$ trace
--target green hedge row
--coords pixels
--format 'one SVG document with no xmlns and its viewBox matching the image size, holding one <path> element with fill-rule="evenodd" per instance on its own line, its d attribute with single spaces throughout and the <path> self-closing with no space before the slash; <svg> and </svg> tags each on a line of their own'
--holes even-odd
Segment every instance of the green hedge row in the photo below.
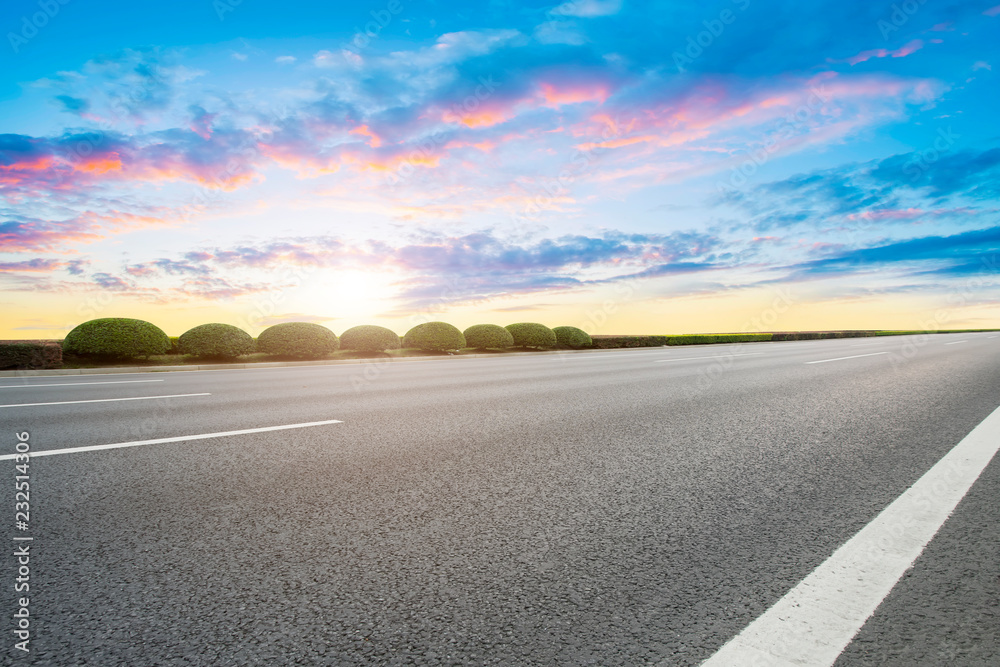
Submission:
<svg viewBox="0 0 1000 667">
<path fill-rule="evenodd" d="M 649 335 L 645 336 L 593 336 L 593 347 L 599 349 L 635 348 L 642 347 L 657 347 L 664 346 L 668 344 L 669 337 L 660 335 Z"/>
<path fill-rule="evenodd" d="M 592 342 L 588 334 L 574 327 L 558 327 L 554 330 L 537 323 L 519 323 L 501 327 L 494 325 L 475 325 L 464 332 L 445 322 L 430 322 L 415 326 L 402 337 L 384 327 L 369 325 L 357 326 L 347 330 L 339 338 L 327 328 L 313 323 L 293 322 L 278 324 L 264 330 L 256 340 L 239 328 L 228 324 L 214 323 L 197 326 L 178 337 L 170 337 L 150 322 L 125 318 L 103 318 L 83 323 L 69 332 L 61 350 L 78 356 L 113 359 L 134 359 L 163 354 L 187 355 L 207 359 L 234 359 L 256 352 L 279 356 L 306 359 L 324 357 L 340 349 L 364 352 L 384 352 L 402 347 L 441 352 L 457 351 L 465 348 L 486 349 L 504 349 L 515 347 L 542 349 L 559 347 L 580 349 L 590 347 Z"/>
<path fill-rule="evenodd" d="M 594 336 L 593 348 L 604 349 L 649 347 L 754 342 L 775 341 L 810 340 L 833 338 L 865 337 L 884 334 L 874 331 L 859 330 L 855 331 L 755 333 L 727 334 L 700 334 L 669 336 L 654 335 L 648 336 Z"/>
<path fill-rule="evenodd" d="M 0 370 L 15 369 L 45 369 L 60 368 L 62 364 L 62 348 L 58 343 L 43 341 L 36 342 L 30 341 L 13 341 L 9 342 L 0 342 Z"/>
<path fill-rule="evenodd" d="M 772 334 L 772 340 L 780 341 L 797 340 L 812 340 L 836 338 L 844 338 L 865 337 L 877 335 L 877 332 L 866 330 L 855 330 L 851 331 L 817 332 L 782 332 Z"/>
<path fill-rule="evenodd" d="M 690 335 L 672 336 L 668 337 L 667 345 L 685 345 L 708 344 L 731 343 L 772 341 L 772 334 L 766 333 L 760 334 L 727 334 L 705 335 Z"/>
<path fill-rule="evenodd" d="M 314 323 L 294 322 L 278 324 L 263 331 L 256 341 L 247 333 L 232 325 L 215 323 L 197 326 L 178 337 L 170 337 L 150 322 L 124 318 L 102 318 L 83 323 L 72 330 L 63 342 L 61 350 L 50 342 L 0 344 L 0 368 L 56 367 L 61 364 L 62 353 L 112 359 L 131 359 L 163 354 L 181 354 L 204 358 L 233 359 L 256 352 L 283 357 L 306 359 L 323 358 L 340 349 L 362 352 L 383 352 L 403 347 L 439 352 L 452 352 L 467 348 L 484 350 L 517 348 L 538 349 L 604 349 L 819 339 L 926 333 L 857 330 L 851 331 L 626 336 L 591 336 L 579 328 L 563 326 L 553 329 L 538 323 L 517 323 L 502 327 L 490 324 L 475 325 L 462 331 L 445 322 L 429 322 L 415 326 L 402 337 L 386 327 L 363 325 L 348 329 L 339 338 L 327 328 Z"/>
</svg>

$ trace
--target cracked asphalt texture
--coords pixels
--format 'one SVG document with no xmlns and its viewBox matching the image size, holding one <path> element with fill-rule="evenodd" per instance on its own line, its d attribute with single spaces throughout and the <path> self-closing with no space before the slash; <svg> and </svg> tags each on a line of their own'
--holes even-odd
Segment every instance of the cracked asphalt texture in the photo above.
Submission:
<svg viewBox="0 0 1000 667">
<path fill-rule="evenodd" d="M 31 653 L 15 651 L 10 630 L 2 653 L 9 664 L 123 666 L 172 665 L 697 665 L 751 622 L 879 513 L 1000 404 L 1000 338 L 977 334 L 919 339 L 881 338 L 590 352 L 551 355 L 117 376 L 1 378 L 5 401 L 15 403 L 211 392 L 207 397 L 4 409 L 3 453 L 14 453 L 13 431 L 30 430 L 33 451 L 334 419 L 344 423 L 311 428 L 32 459 L 31 466 Z M 998 664 L 998 463 L 994 461 L 939 534 L 838 661 L 838 665 Z M 38 384 L 154 378 L 157 383 L 40 388 Z M 4 608 L 13 613 L 15 560 L 3 561 Z M 811 361 L 880 351 L 890 354 L 811 365 Z M 13 523 L 13 484 L 2 484 Z M 14 462 L 2 460 L 0 469 L 11 478 Z M 718 356 L 663 364 L 658 360 Z"/>
</svg>

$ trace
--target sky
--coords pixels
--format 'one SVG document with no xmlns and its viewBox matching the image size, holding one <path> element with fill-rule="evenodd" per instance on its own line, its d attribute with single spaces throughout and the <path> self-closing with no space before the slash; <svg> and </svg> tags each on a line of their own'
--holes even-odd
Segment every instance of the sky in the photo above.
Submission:
<svg viewBox="0 0 1000 667">
<path fill-rule="evenodd" d="M 245 0 L 175 0 L 169 3 L 99 0 L 12 0 L 0 17 L 0 339 L 60 338 L 77 324 L 100 316 L 151 320 L 172 336 L 206 322 L 226 322 L 256 334 L 276 322 L 309 320 L 341 332 L 358 324 L 380 324 L 401 333 L 422 322 L 572 325 L 596 335 L 850 329 L 1000 328 L 1000 130 L 997 126 L 1000 10 L 997 0 L 814 1 L 766 0 L 679 1 L 575 0 L 566 3 L 381 0 L 347 3 Z"/>
</svg>

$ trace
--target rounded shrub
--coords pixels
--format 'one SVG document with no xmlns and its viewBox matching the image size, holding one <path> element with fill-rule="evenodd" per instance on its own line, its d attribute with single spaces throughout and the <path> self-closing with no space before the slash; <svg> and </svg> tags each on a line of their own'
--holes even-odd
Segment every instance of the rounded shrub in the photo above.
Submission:
<svg viewBox="0 0 1000 667">
<path fill-rule="evenodd" d="M 180 353 L 200 357 L 210 357 L 230 359 L 249 354 L 255 351 L 255 343 L 253 338 L 243 330 L 231 325 L 219 323 L 211 323 L 195 327 L 186 332 L 179 337 L 179 347 Z"/>
<path fill-rule="evenodd" d="M 514 340 L 514 346 L 520 347 L 543 348 L 551 348 L 557 346 L 557 341 L 556 336 L 552 329 L 538 323 L 517 323 L 506 326 L 506 330 L 510 332 Z"/>
<path fill-rule="evenodd" d="M 151 323 L 141 320 L 125 318 L 101 318 L 84 322 L 72 330 L 63 341 L 62 350 L 67 353 L 125 359 L 164 354 L 170 350 L 171 344 L 167 335 L 159 328 Z"/>
<path fill-rule="evenodd" d="M 482 349 L 506 349 L 514 346 L 514 339 L 511 333 L 506 329 L 498 325 L 488 324 L 481 324 L 479 325 L 473 325 L 464 331 L 467 346 L 471 348 Z"/>
<path fill-rule="evenodd" d="M 360 325 L 347 330 L 341 336 L 341 349 L 368 352 L 383 352 L 388 349 L 400 349 L 400 338 L 395 332 L 383 327 L 372 325 Z"/>
<path fill-rule="evenodd" d="M 466 346 L 466 339 L 460 330 L 452 325 L 442 322 L 428 322 L 416 326 L 407 332 L 402 341 L 403 347 L 414 348 L 431 351 L 443 351 L 460 350 Z"/>
<path fill-rule="evenodd" d="M 339 350 L 340 342 L 336 335 L 329 329 L 318 324 L 303 322 L 288 322 L 271 326 L 260 334 L 257 340 L 257 351 L 265 353 L 300 358 L 319 358 Z"/>
<path fill-rule="evenodd" d="M 584 331 L 576 327 L 568 326 L 561 326 L 553 329 L 558 345 L 575 349 L 591 348 L 593 344 L 591 336 Z"/>
</svg>

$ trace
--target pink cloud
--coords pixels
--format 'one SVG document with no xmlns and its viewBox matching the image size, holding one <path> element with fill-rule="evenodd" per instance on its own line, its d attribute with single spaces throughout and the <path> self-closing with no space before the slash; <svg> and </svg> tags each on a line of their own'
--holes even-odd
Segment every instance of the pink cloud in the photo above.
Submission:
<svg viewBox="0 0 1000 667">
<path fill-rule="evenodd" d="M 539 84 L 540 106 L 555 109 L 565 105 L 589 103 L 603 104 L 609 97 L 609 87 L 603 83 L 591 83 L 559 85 L 544 82 Z"/>
<path fill-rule="evenodd" d="M 14 193 L 33 195 L 46 191 L 68 191 L 108 181 L 189 181 L 214 189 L 231 190 L 250 182 L 256 175 L 255 159 L 241 156 L 237 149 L 242 135 L 231 135 L 206 141 L 186 130 L 174 130 L 154 136 L 152 140 L 106 135 L 72 135 L 53 139 L 8 135 L 0 144 L 0 184 L 10 187 Z"/>
<path fill-rule="evenodd" d="M 380 147 L 383 143 L 381 138 L 371 130 L 369 129 L 368 125 L 361 125 L 349 131 L 352 134 L 367 137 L 369 146 L 376 148 Z"/>
<path fill-rule="evenodd" d="M 921 39 L 915 39 L 896 50 L 889 50 L 882 48 L 863 51 L 854 56 L 842 61 L 830 60 L 830 62 L 846 62 L 853 66 L 859 63 L 864 62 L 872 58 L 881 58 L 888 57 L 899 58 L 907 56 L 921 49 L 924 45 Z"/>
</svg>

